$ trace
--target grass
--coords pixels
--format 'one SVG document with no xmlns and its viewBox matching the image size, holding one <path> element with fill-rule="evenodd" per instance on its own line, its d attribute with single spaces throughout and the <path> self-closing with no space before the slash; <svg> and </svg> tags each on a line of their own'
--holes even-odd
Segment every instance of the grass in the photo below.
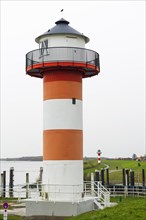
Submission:
<svg viewBox="0 0 146 220">
<path fill-rule="evenodd" d="M 146 218 L 146 199 L 144 198 L 122 198 L 122 199 L 121 203 L 120 200 L 118 197 L 114 199 L 114 202 L 118 202 L 118 205 L 114 207 L 103 209 L 105 210 L 93 211 L 83 214 L 79 215 L 79 216 L 67 218 L 66 220 L 106 220 L 134 220 L 145 220 Z"/>
<path fill-rule="evenodd" d="M 10 220 L 22 220 L 22 217 L 20 216 L 15 216 L 9 215 L 7 219 Z M 0 214 L 0 220 L 3 220 L 3 215 Z"/>
</svg>

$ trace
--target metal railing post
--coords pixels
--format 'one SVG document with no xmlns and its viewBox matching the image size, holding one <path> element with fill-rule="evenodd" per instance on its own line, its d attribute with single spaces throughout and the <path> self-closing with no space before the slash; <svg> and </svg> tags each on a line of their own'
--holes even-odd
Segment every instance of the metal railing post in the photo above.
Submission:
<svg viewBox="0 0 146 220">
<path fill-rule="evenodd" d="M 31 58 L 31 64 L 33 70 L 33 53 L 32 51 Z"/>
</svg>

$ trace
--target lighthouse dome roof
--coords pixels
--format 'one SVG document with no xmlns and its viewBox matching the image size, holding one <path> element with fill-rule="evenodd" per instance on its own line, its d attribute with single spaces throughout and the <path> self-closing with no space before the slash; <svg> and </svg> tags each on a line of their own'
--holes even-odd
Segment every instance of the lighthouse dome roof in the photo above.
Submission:
<svg viewBox="0 0 146 220">
<path fill-rule="evenodd" d="M 38 43 L 39 43 L 40 39 L 43 37 L 51 35 L 64 34 L 68 34 L 80 36 L 84 38 L 86 43 L 89 42 L 90 39 L 86 36 L 73 28 L 70 25 L 69 27 L 69 22 L 63 18 L 62 18 L 54 23 L 56 24 L 56 25 L 47 31 L 43 34 L 39 36 L 34 40 Z"/>
</svg>

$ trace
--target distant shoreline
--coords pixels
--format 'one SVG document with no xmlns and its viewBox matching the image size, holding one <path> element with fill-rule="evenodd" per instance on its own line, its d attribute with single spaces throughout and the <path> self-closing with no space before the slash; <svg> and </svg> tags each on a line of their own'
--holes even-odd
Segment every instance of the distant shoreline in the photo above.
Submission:
<svg viewBox="0 0 146 220">
<path fill-rule="evenodd" d="M 0 161 L 43 161 L 43 156 L 23 156 L 25 157 L 13 158 L 0 158 Z M 84 159 L 90 160 L 89 159 L 91 160 L 94 159 L 97 159 L 94 157 L 85 157 Z"/>
<path fill-rule="evenodd" d="M 0 158 L 0 161 L 43 161 L 43 156 L 23 156 L 25 157 L 13 158 Z M 122 157 L 116 158 L 111 158 L 103 157 L 100 159 L 115 160 L 131 160 L 133 159 L 129 157 L 125 158 L 120 158 Z M 83 160 L 94 160 L 98 158 L 95 157 L 84 157 Z"/>
<path fill-rule="evenodd" d="M 43 161 L 43 157 L 41 156 L 28 156 L 30 157 L 26 157 L 14 158 L 0 158 L 0 161 Z"/>
</svg>

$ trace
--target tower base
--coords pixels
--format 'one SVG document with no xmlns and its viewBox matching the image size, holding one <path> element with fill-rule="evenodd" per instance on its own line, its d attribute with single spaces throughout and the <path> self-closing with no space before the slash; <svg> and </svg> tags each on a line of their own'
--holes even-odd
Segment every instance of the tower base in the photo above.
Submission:
<svg viewBox="0 0 146 220">
<path fill-rule="evenodd" d="M 90 198 L 88 200 L 87 198 L 83 200 L 78 202 L 72 202 L 66 201 L 68 202 L 60 201 L 55 201 L 57 202 L 51 201 L 35 201 L 29 200 L 25 201 L 26 205 L 26 216 L 64 216 L 76 216 L 80 214 L 88 212 L 94 210 L 95 208 L 94 200 Z M 97 210 L 97 207 L 96 208 Z"/>
</svg>

